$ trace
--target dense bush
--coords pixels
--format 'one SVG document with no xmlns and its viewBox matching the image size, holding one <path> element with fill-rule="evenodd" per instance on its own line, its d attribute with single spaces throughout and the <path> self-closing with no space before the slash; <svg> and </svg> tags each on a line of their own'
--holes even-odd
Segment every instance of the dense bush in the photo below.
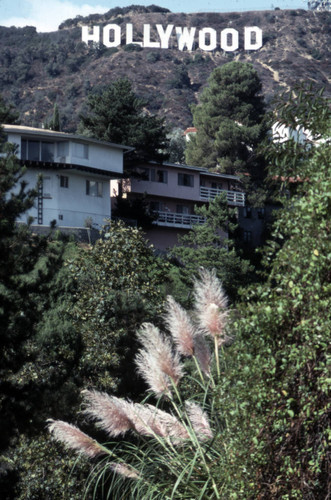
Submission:
<svg viewBox="0 0 331 500">
<path fill-rule="evenodd" d="M 238 498 L 326 499 L 330 493 L 330 451 L 328 447 L 330 400 L 329 370 L 330 366 L 330 270 L 328 262 L 330 254 L 330 198 L 328 164 L 330 145 L 327 138 L 317 145 L 297 143 L 293 140 L 274 144 L 270 173 L 272 177 L 284 182 L 283 210 L 279 212 L 271 241 L 266 252 L 266 268 L 267 282 L 244 292 L 242 305 L 237 305 L 235 328 L 237 339 L 227 363 L 232 376 L 227 377 L 221 389 L 221 396 L 228 406 L 227 410 L 232 416 L 231 430 L 239 433 L 234 445 L 234 464 L 237 480 L 227 484 L 229 495 L 236 488 Z M 279 120 L 293 127 L 300 125 L 310 130 L 315 141 L 330 135 L 330 113 L 327 103 L 311 91 L 305 93 L 299 90 L 297 99 L 292 95 L 285 100 L 279 108 Z"/>
</svg>

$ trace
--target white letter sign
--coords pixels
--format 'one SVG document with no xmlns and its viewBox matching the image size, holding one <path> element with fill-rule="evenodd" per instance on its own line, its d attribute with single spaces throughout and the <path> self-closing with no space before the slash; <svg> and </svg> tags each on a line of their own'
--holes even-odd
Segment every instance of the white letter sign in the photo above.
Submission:
<svg viewBox="0 0 331 500">
<path fill-rule="evenodd" d="M 158 24 L 157 23 L 156 28 L 158 33 L 161 41 L 161 48 L 164 49 L 168 49 L 169 47 L 169 40 L 174 26 L 172 25 L 168 25 L 165 31 L 164 30 L 162 25 Z"/>
<path fill-rule="evenodd" d="M 93 26 L 93 32 L 91 33 L 89 33 L 89 27 L 87 26 L 82 26 L 82 41 L 88 44 L 89 41 L 94 41 L 92 42 L 99 43 L 100 41 L 100 27 L 98 26 Z"/>
<path fill-rule="evenodd" d="M 237 30 L 230 28 L 226 29 L 221 32 L 221 48 L 225 51 L 234 51 L 238 49 L 239 45 L 239 35 Z M 231 45 L 228 42 L 228 37 L 230 37 L 231 35 L 232 41 Z"/>
<path fill-rule="evenodd" d="M 257 27 L 245 27 L 244 32 L 244 49 L 247 50 L 257 50 L 262 47 L 262 29 L 261 29 Z M 255 42 L 256 43 L 252 42 L 252 35 L 255 34 Z"/>
<path fill-rule="evenodd" d="M 183 28 L 179 27 L 175 27 L 178 44 L 178 50 L 183 51 L 185 47 L 186 46 L 189 51 L 192 51 L 194 40 L 195 33 L 196 29 L 195 27 L 189 29 L 186 27 Z"/>
<path fill-rule="evenodd" d="M 109 24 L 104 27 L 103 32 L 103 42 L 106 47 L 116 47 L 120 45 L 121 43 L 121 27 L 115 24 Z M 113 41 L 110 41 L 110 33 L 111 29 L 113 32 Z"/>
<path fill-rule="evenodd" d="M 211 28 L 203 28 L 203 29 L 199 31 L 199 47 L 201 50 L 210 51 L 216 49 L 217 45 L 217 34 L 215 29 Z M 207 43 L 206 38 L 208 39 L 209 37 L 209 43 Z M 210 35 L 207 38 L 206 35 Z"/>
</svg>

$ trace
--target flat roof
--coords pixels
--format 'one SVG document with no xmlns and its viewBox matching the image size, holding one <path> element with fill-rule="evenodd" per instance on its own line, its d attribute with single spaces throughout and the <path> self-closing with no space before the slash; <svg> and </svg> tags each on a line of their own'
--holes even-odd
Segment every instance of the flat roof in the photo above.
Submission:
<svg viewBox="0 0 331 500">
<path fill-rule="evenodd" d="M 124 150 L 133 152 L 134 148 L 129 146 L 103 141 L 86 136 L 51 130 L 47 129 L 43 129 L 19 125 L 4 124 L 2 125 L 4 132 L 9 133 L 16 133 L 23 134 L 29 136 L 35 136 L 44 137 L 63 140 L 81 141 L 105 146 Z"/>
<path fill-rule="evenodd" d="M 238 176 L 223 173 L 213 172 L 209 171 L 207 168 L 189 165 L 185 164 L 181 164 L 168 162 L 159 163 L 151 161 L 147 164 L 152 165 L 150 164 L 161 167 L 159 168 L 166 167 L 170 167 L 180 169 L 184 169 L 196 171 L 203 175 L 205 175 L 217 177 L 221 177 L 234 180 L 240 180 Z M 141 165 L 136 165 L 139 167 Z M 142 167 L 144 165 L 142 164 L 141 164 Z"/>
</svg>

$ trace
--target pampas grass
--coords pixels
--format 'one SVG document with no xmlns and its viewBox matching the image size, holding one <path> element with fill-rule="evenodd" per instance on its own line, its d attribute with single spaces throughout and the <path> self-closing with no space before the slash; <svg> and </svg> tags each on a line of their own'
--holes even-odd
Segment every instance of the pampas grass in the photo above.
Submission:
<svg viewBox="0 0 331 500">
<path fill-rule="evenodd" d="M 142 347 L 138 350 L 135 360 L 137 371 L 145 381 L 149 391 L 156 400 L 156 405 L 137 403 L 93 390 L 83 391 L 84 415 L 112 438 L 123 438 L 128 433 L 135 437 L 105 447 L 70 424 L 60 421 L 49 421 L 49 429 L 53 437 L 65 445 L 91 458 L 109 454 L 101 464 L 100 472 L 95 472 L 93 478 L 97 485 L 111 472 L 112 477 L 107 498 L 172 498 L 217 499 L 221 497 L 216 485 L 215 474 L 222 455 L 221 441 L 218 432 L 221 427 L 218 414 L 214 411 L 213 392 L 215 387 L 211 349 L 208 342 L 214 347 L 215 362 L 218 380 L 220 376 L 219 353 L 218 348 L 228 338 L 225 331 L 227 316 L 227 298 L 214 272 L 202 271 L 200 277 L 194 284 L 195 316 L 187 312 L 170 296 L 167 300 L 167 312 L 164 317 L 167 333 L 161 331 L 151 323 L 144 323 L 136 334 Z M 181 379 L 188 377 L 184 367 L 184 360 L 188 357 L 194 361 L 200 380 L 198 386 L 203 389 L 199 403 L 195 393 L 183 399 L 180 391 Z"/>
</svg>

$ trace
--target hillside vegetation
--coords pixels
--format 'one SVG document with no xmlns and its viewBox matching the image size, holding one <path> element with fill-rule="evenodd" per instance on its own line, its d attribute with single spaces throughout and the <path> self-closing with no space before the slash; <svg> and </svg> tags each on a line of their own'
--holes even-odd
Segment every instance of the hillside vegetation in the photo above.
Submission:
<svg viewBox="0 0 331 500">
<path fill-rule="evenodd" d="M 75 131 L 88 92 L 101 90 L 104 86 L 121 77 L 132 79 L 135 92 L 147 101 L 146 111 L 166 117 L 170 125 L 185 128 L 192 124 L 190 105 L 198 102 L 200 92 L 205 85 L 208 77 L 214 68 L 232 60 L 251 62 L 258 73 L 263 83 L 263 92 L 268 104 L 276 91 L 288 89 L 302 81 L 309 81 L 326 88 L 326 96 L 331 94 L 330 76 L 330 46 L 331 14 L 327 12 L 317 12 L 301 10 L 282 10 L 236 13 L 217 13 L 175 14 L 159 7 L 145 8 L 135 6 L 133 10 L 116 8 L 103 15 L 92 15 L 86 18 L 80 17 L 62 22 L 58 31 L 49 33 L 37 33 L 35 27 L 15 28 L 0 27 L 0 92 L 8 103 L 12 103 L 19 112 L 22 125 L 39 126 L 51 117 L 55 103 L 59 105 L 63 131 Z M 221 49 L 209 52 L 198 49 L 191 52 L 178 50 L 177 44 L 170 41 L 170 49 L 145 48 L 124 44 L 125 26 L 128 22 L 134 24 L 134 41 L 142 40 L 143 24 L 151 24 L 152 39 L 156 24 L 198 28 L 211 27 L 219 32 L 228 27 L 235 28 L 239 33 L 239 49 L 234 52 L 225 52 Z M 123 43 L 120 47 L 107 49 L 103 44 L 89 47 L 81 41 L 81 25 L 104 25 L 111 22 L 122 26 Z M 245 51 L 243 47 L 244 26 L 259 26 L 263 31 L 263 47 L 257 51 Z"/>
</svg>

